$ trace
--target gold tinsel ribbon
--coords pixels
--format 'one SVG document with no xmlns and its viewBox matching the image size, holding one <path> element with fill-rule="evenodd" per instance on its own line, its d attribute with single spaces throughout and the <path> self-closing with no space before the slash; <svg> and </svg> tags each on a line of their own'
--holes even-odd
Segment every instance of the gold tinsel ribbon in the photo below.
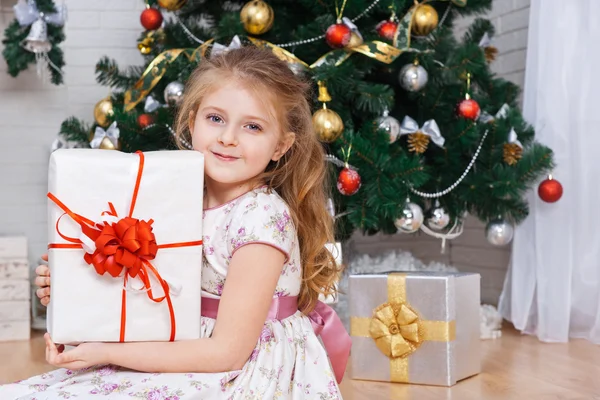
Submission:
<svg viewBox="0 0 600 400">
<path fill-rule="evenodd" d="M 169 65 L 175 61 L 179 56 L 184 55 L 191 61 L 198 62 L 204 57 L 209 46 L 213 39 L 207 41 L 196 49 L 191 48 L 183 49 L 173 49 L 167 50 L 159 54 L 148 66 L 134 86 L 126 91 L 124 95 L 124 111 L 128 112 L 134 109 L 137 104 L 146 98 L 146 97 L 165 74 Z"/>
<path fill-rule="evenodd" d="M 416 351 L 424 341 L 450 342 L 456 339 L 456 330 L 455 321 L 435 321 L 423 320 L 419 315 L 406 301 L 406 274 L 394 273 L 387 276 L 387 287 L 388 301 L 375 308 L 373 317 L 351 317 L 350 322 L 351 336 L 362 337 L 372 337 L 380 351 L 389 358 L 390 366 L 390 382 L 409 382 L 409 356 Z"/>
</svg>

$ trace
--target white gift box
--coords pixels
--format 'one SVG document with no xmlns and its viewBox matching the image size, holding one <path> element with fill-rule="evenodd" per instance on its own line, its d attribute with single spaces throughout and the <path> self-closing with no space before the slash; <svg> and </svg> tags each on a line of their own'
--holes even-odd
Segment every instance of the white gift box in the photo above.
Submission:
<svg viewBox="0 0 600 400">
<path fill-rule="evenodd" d="M 47 327 L 55 343 L 76 344 L 81 342 L 150 341 L 169 341 L 172 333 L 171 315 L 167 300 L 156 302 L 149 298 L 139 275 L 125 283 L 125 272 L 114 278 L 109 272 L 100 275 L 95 268 L 84 260 L 85 251 L 92 252 L 102 247 L 82 234 L 82 228 L 53 201 L 49 199 L 48 208 L 49 266 L 52 273 L 51 300 L 48 308 Z M 144 165 L 132 217 L 144 221 L 153 220 L 152 229 L 157 245 L 202 241 L 203 174 L 204 156 L 197 151 L 158 151 L 143 153 Z M 140 155 L 100 149 L 61 149 L 52 153 L 49 166 L 49 191 L 73 213 L 98 223 L 104 218 L 107 225 L 128 216 L 141 160 Z M 175 322 L 175 340 L 200 338 L 200 314 L 202 245 L 190 246 L 158 249 L 156 256 L 150 263 L 168 284 Z M 54 248 L 53 245 L 70 244 L 57 232 L 57 222 L 60 218 L 58 228 L 64 237 L 83 239 L 86 250 L 79 248 Z M 150 268 L 145 266 L 154 298 L 162 297 L 164 292 Z M 109 211 L 109 202 L 113 204 L 118 217 L 112 219 L 104 213 Z"/>
</svg>

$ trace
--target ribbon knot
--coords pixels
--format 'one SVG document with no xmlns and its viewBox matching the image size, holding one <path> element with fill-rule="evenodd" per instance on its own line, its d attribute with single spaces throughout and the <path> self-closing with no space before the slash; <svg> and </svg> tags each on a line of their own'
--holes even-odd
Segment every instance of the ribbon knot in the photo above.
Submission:
<svg viewBox="0 0 600 400">
<path fill-rule="evenodd" d="M 84 256 L 86 262 L 93 265 L 97 273 L 101 275 L 107 272 L 114 277 L 119 277 L 125 268 L 127 274 L 132 278 L 136 278 L 145 261 L 153 260 L 158 252 L 158 246 L 151 225 L 153 221 L 145 221 L 130 217 L 125 217 L 112 224 L 106 223 L 98 233 L 94 241 L 95 251 Z"/>
<path fill-rule="evenodd" d="M 32 24 L 37 20 L 41 20 L 45 23 L 49 23 L 58 26 L 63 26 L 67 18 L 67 9 L 65 5 L 56 5 L 54 6 L 57 12 L 47 14 L 39 11 L 36 2 L 33 0 L 20 0 L 13 8 L 15 15 L 15 17 L 21 26 L 27 26 Z"/>
<path fill-rule="evenodd" d="M 424 334 L 421 322 L 415 311 L 407 303 L 384 303 L 375 309 L 370 324 L 369 333 L 374 340 L 380 351 L 390 358 L 395 358 L 406 357 L 417 349 L 423 341 Z"/>
</svg>

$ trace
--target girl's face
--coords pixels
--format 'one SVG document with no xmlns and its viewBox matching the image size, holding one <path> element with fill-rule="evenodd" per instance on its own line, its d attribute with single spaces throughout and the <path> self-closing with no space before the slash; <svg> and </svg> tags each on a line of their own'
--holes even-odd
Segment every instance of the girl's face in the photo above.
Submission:
<svg viewBox="0 0 600 400">
<path fill-rule="evenodd" d="M 253 179 L 264 171 L 270 161 L 278 161 L 291 146 L 294 140 L 293 133 L 282 134 L 280 126 L 272 117 L 264 102 L 258 101 L 254 93 L 246 89 L 234 80 L 208 93 L 202 101 L 195 115 L 190 117 L 190 129 L 194 149 L 203 153 L 205 157 L 205 172 L 207 184 L 213 183 L 237 186 L 253 183 Z"/>
</svg>

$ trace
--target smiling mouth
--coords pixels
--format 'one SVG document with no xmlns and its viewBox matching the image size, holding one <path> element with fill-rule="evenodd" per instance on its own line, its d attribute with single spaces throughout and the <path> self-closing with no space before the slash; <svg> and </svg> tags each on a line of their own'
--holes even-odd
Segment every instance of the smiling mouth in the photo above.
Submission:
<svg viewBox="0 0 600 400">
<path fill-rule="evenodd" d="M 214 156 L 218 159 L 225 161 L 234 161 L 238 159 L 238 157 L 235 157 L 222 154 L 214 152 L 212 152 Z"/>
</svg>

